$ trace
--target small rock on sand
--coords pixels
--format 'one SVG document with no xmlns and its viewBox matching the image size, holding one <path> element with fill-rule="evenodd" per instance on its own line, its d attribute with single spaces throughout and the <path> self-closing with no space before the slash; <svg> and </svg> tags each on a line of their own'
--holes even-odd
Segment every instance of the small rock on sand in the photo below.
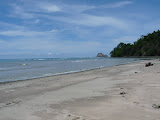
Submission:
<svg viewBox="0 0 160 120">
<path fill-rule="evenodd" d="M 124 92 L 120 92 L 120 96 L 121 95 L 127 94 Z"/>
<path fill-rule="evenodd" d="M 160 109 L 160 104 L 153 104 L 152 107 L 158 109 Z"/>
</svg>

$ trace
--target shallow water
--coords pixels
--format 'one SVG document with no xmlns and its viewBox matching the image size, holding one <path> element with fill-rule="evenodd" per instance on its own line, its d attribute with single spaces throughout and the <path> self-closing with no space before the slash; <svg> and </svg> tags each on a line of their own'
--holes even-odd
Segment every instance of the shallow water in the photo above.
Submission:
<svg viewBox="0 0 160 120">
<path fill-rule="evenodd" d="M 125 64 L 135 62 L 139 60 L 138 58 L 65 58 L 67 59 L 59 58 L 41 58 L 39 59 L 0 59 L 0 82 L 11 81 L 23 80 L 27 79 L 36 78 L 47 76 L 51 76 L 52 75 L 69 73 L 87 70 L 103 67 L 108 67 L 117 65 L 121 64 Z"/>
</svg>

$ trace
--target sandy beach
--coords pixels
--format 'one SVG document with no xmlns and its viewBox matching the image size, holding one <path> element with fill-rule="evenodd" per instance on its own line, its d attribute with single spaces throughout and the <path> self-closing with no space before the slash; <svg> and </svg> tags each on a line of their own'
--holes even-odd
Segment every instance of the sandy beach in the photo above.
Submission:
<svg viewBox="0 0 160 120">
<path fill-rule="evenodd" d="M 75 73 L 47 77 L 15 82 L 5 83 L 0 83 L 0 120 L 160 120 L 160 111 L 159 107 L 160 103 L 160 62 L 157 58 L 157 60 L 150 60 L 133 63 L 111 67 L 98 69 Z M 153 66 L 145 67 L 145 63 L 147 63 L 151 61 L 154 65 Z"/>
</svg>

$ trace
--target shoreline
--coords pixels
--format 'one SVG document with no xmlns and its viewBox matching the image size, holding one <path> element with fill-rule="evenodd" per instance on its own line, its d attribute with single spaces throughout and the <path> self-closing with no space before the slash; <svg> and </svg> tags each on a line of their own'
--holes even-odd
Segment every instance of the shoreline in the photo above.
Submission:
<svg viewBox="0 0 160 120">
<path fill-rule="evenodd" d="M 7 120 L 54 120 L 104 120 L 108 119 L 117 120 L 126 120 L 131 119 L 129 120 L 142 119 L 140 120 L 160 119 L 159 114 L 159 110 L 152 107 L 153 104 L 159 104 L 160 96 L 156 96 L 158 95 L 160 90 L 159 86 L 160 82 L 159 80 L 160 74 L 158 74 L 160 71 L 159 67 L 160 65 L 160 60 L 150 60 L 146 61 L 143 61 L 110 67 L 79 72 L 41 78 L 30 80 L 9 83 L 0 86 L 0 119 Z M 144 64 L 148 62 L 156 63 L 154 65 L 146 68 Z"/>
<path fill-rule="evenodd" d="M 148 60 L 146 59 L 142 60 L 137 60 L 137 61 L 124 64 L 120 64 L 106 67 L 102 66 L 104 67 L 100 67 L 89 69 L 83 70 L 71 71 L 60 73 L 58 73 L 50 75 L 46 76 L 48 75 L 44 76 L 39 76 L 35 77 L 37 76 L 31 78 L 21 79 L 12 80 L 0 81 L 0 85 L 9 83 L 20 82 L 25 81 L 38 79 L 43 78 L 52 77 L 62 75 L 71 74 L 78 73 L 82 72 L 95 70 L 105 68 L 110 68 L 111 67 L 123 65 L 130 64 L 143 61 L 144 61 Z M 148 59 L 151 60 L 153 59 Z"/>
<path fill-rule="evenodd" d="M 71 71 L 67 72 L 54 74 L 52 75 L 44 76 L 40 76 L 26 79 L 21 79 L 10 81 L 12 80 L 4 81 L 0 82 L 0 85 L 3 84 L 11 83 L 16 82 L 20 82 L 24 81 L 37 79 L 44 78 L 57 76 L 70 74 L 79 73 L 87 71 L 95 70 L 103 68 L 109 68 L 107 67 L 98 67 L 100 68 L 96 68 L 85 70 L 75 71 Z M 122 64 L 120 65 L 124 65 L 126 64 Z M 117 66 L 116 64 L 115 66 Z M 111 67 L 113 67 L 112 65 Z"/>
</svg>

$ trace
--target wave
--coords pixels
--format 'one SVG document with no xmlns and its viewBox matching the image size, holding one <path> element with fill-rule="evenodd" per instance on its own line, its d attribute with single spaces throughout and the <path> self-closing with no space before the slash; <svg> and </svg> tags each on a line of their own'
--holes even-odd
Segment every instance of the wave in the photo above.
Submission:
<svg viewBox="0 0 160 120">
<path fill-rule="evenodd" d="M 18 64 L 24 66 L 29 65 L 26 63 L 21 63 L 23 64 Z"/>
<path fill-rule="evenodd" d="M 81 62 L 90 61 L 88 60 L 75 60 L 73 61 L 70 62 Z"/>
</svg>

